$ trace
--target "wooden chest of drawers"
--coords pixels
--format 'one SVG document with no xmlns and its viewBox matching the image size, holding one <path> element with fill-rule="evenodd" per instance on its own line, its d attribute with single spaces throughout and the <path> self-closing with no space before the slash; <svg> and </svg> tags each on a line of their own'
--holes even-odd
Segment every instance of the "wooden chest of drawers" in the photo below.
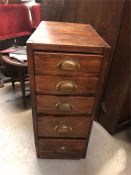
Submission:
<svg viewBox="0 0 131 175">
<path fill-rule="evenodd" d="M 89 138 L 94 116 L 99 103 L 102 91 L 108 63 L 109 47 L 107 43 L 100 37 L 90 25 L 55 22 L 42 22 L 30 38 L 27 43 L 27 49 L 29 69 L 30 86 L 32 101 L 33 120 L 35 141 L 37 156 L 40 158 L 61 158 L 76 159 L 85 158 Z"/>
</svg>

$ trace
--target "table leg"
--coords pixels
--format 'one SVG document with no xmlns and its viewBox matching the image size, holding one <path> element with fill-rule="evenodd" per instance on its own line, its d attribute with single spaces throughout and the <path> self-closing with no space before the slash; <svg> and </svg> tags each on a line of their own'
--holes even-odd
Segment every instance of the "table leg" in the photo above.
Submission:
<svg viewBox="0 0 131 175">
<path fill-rule="evenodd" d="M 25 94 L 25 80 L 24 75 L 20 75 L 20 82 L 22 94 L 22 98 L 24 107 L 26 107 L 26 103 Z"/>
<path fill-rule="evenodd" d="M 4 86 L 2 82 L 2 78 L 0 76 L 0 88 L 3 88 Z"/>
<path fill-rule="evenodd" d="M 15 89 L 15 82 L 14 77 L 12 71 L 11 74 L 11 78 L 12 88 Z"/>
</svg>

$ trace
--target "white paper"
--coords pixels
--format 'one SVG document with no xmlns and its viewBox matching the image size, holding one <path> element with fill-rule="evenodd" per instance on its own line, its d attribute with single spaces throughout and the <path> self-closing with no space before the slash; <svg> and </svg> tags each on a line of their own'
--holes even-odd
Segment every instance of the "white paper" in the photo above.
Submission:
<svg viewBox="0 0 131 175">
<path fill-rule="evenodd" d="M 23 54 L 21 54 L 9 53 L 9 56 L 18 60 L 22 62 L 26 61 L 27 59 L 27 55 Z"/>
</svg>

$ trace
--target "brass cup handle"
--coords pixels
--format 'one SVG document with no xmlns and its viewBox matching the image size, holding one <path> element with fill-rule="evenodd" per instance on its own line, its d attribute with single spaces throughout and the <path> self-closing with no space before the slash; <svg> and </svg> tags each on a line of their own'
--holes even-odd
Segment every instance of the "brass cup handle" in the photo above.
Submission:
<svg viewBox="0 0 131 175">
<path fill-rule="evenodd" d="M 62 81 L 57 84 L 56 87 L 57 90 L 66 92 L 75 91 L 78 87 L 75 83 L 75 82 L 67 80 L 63 81 Z"/>
<path fill-rule="evenodd" d="M 62 70 L 69 71 L 74 71 L 80 69 L 80 65 L 78 61 L 70 60 L 63 60 L 65 61 L 61 61 L 57 64 L 58 65 L 56 66 Z"/>
<path fill-rule="evenodd" d="M 72 127 L 64 125 L 58 125 L 54 127 L 55 132 L 60 134 L 64 134 L 68 133 L 72 131 Z"/>
<path fill-rule="evenodd" d="M 63 112 L 70 112 L 76 108 L 71 104 L 67 103 L 59 103 L 55 105 L 57 106 L 56 107 L 58 111 Z"/>
</svg>

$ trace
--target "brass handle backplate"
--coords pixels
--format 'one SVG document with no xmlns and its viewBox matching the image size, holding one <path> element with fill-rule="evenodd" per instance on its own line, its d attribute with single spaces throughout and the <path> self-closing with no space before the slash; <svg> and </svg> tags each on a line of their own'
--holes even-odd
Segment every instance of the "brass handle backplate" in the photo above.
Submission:
<svg viewBox="0 0 131 175">
<path fill-rule="evenodd" d="M 70 112 L 76 108 L 71 104 L 67 103 L 57 103 L 56 106 L 57 110 L 61 112 Z"/>
<path fill-rule="evenodd" d="M 58 125 L 54 127 L 55 132 L 60 134 L 64 134 L 68 133 L 72 131 L 72 127 L 64 125 Z"/>
<path fill-rule="evenodd" d="M 65 60 L 60 62 L 59 62 L 57 66 L 59 68 L 62 70 L 69 71 L 74 71 L 80 69 L 80 65 L 78 61 L 70 60 Z"/>
<path fill-rule="evenodd" d="M 55 151 L 62 152 L 63 152 L 67 151 L 67 147 L 65 146 L 62 146 L 58 147 L 59 148 Z"/>
<path fill-rule="evenodd" d="M 77 84 L 72 81 L 66 80 L 64 81 L 62 81 L 57 84 L 56 87 L 57 90 L 66 92 L 75 91 L 76 90 L 78 86 L 76 85 Z"/>
</svg>

